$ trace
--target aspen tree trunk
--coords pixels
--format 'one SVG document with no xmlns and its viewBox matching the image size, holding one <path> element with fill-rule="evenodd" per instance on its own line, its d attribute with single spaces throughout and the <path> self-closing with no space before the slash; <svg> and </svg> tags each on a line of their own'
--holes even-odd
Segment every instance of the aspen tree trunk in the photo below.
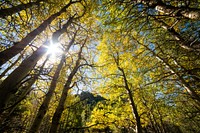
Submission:
<svg viewBox="0 0 200 133">
<path fill-rule="evenodd" d="M 9 67 L 5 69 L 3 73 L 0 75 L 0 79 L 2 79 L 11 68 L 16 65 L 18 61 L 22 58 L 21 54 L 16 60 L 17 61 L 12 62 L 12 63 Z"/>
<path fill-rule="evenodd" d="M 122 73 L 123 78 L 125 86 L 125 88 L 128 94 L 132 110 L 133 115 L 136 121 L 136 133 L 142 133 L 142 128 L 140 120 L 140 117 L 138 113 L 137 108 L 134 101 L 132 92 L 131 91 L 128 85 L 128 80 L 127 82 L 126 76 L 123 69 L 118 66 L 118 68 Z"/>
<path fill-rule="evenodd" d="M 140 120 L 140 117 L 138 113 L 137 108 L 134 101 L 133 96 L 133 95 L 130 89 L 127 90 L 129 96 L 130 104 L 131 102 L 132 111 L 136 120 L 136 133 L 142 133 L 142 128 Z"/>
<path fill-rule="evenodd" d="M 26 4 L 21 4 L 16 6 L 10 7 L 12 8 L 0 9 L 1 15 L 0 13 L 0 18 L 5 18 L 3 17 L 9 16 L 15 13 L 19 12 L 28 8 L 30 8 L 35 5 L 39 5 L 40 1 L 41 2 L 45 0 L 38 0 L 35 2 L 30 2 Z"/>
<path fill-rule="evenodd" d="M 46 113 L 49 106 L 50 101 L 54 92 L 56 88 L 57 82 L 58 79 L 63 66 L 65 61 L 65 54 L 63 54 L 59 64 L 57 67 L 50 85 L 48 93 L 47 93 L 43 102 L 39 109 L 35 119 L 32 126 L 31 127 L 30 131 L 29 131 L 30 133 L 34 133 L 38 132 L 39 128 Z M 72 40 L 69 44 L 66 50 L 64 51 L 67 52 L 73 44 L 74 43 L 74 39 L 72 39 Z"/>
<path fill-rule="evenodd" d="M 59 103 L 53 116 L 52 121 L 51 127 L 50 129 L 50 133 L 56 133 L 58 129 L 60 119 L 63 111 L 64 111 L 64 107 L 65 103 L 68 93 L 68 92 L 71 87 L 70 85 L 74 76 L 78 70 L 79 66 L 80 68 L 80 63 L 82 50 L 84 45 L 83 45 L 80 50 L 78 54 L 78 58 L 74 67 L 72 71 L 68 77 L 68 78 L 63 89 Z"/>
<path fill-rule="evenodd" d="M 39 109 L 35 119 L 32 126 L 31 127 L 30 131 L 28 132 L 31 133 L 36 133 L 38 130 L 41 124 L 42 120 L 44 117 L 46 113 L 49 106 L 50 101 L 53 94 L 55 90 L 58 78 L 59 78 L 59 75 L 62 69 L 62 67 L 64 63 L 65 59 L 65 55 L 63 55 L 61 60 L 55 72 L 51 83 L 50 86 L 48 93 L 47 93 L 43 102 Z"/>
<path fill-rule="evenodd" d="M 170 66 L 172 65 L 170 65 L 164 60 L 159 56 L 158 55 L 154 53 L 158 60 L 159 60 L 164 63 L 165 66 L 169 68 L 172 73 L 174 73 L 182 84 L 183 86 L 190 95 L 191 97 L 197 100 L 198 104 L 200 104 L 200 97 L 194 90 L 182 77 L 179 73 L 177 73 L 173 67 Z"/>
<path fill-rule="evenodd" d="M 47 57 L 41 66 L 40 65 L 39 71 L 36 71 L 33 77 L 29 80 L 27 84 L 28 84 L 28 85 L 21 88 L 20 87 L 21 93 L 20 94 L 16 94 L 18 95 L 16 99 L 15 97 L 16 103 L 15 104 L 17 105 L 19 103 L 26 97 L 31 90 L 31 88 L 36 81 L 43 71 L 45 65 L 49 59 L 49 54 Z"/>
<path fill-rule="evenodd" d="M 32 55 L 26 59 L 20 64 L 18 68 L 17 68 L 4 80 L 0 86 L 0 114 L 1 114 L 3 110 L 10 98 L 12 94 L 13 94 L 18 90 L 17 86 L 20 82 L 33 68 L 36 64 L 39 59 L 47 52 L 47 48 L 45 47 L 48 45 L 42 45 L 35 51 L 34 51 Z"/>
<path fill-rule="evenodd" d="M 77 2 L 74 2 L 70 1 L 67 5 L 63 7 L 60 11 L 52 15 L 41 24 L 41 25 L 31 32 L 24 38 L 19 42 L 16 43 L 11 47 L 1 52 L 0 53 L 0 66 L 1 66 L 5 63 L 10 59 L 18 54 L 28 45 L 29 45 L 30 42 L 38 35 L 43 31 L 44 31 L 49 24 L 56 18 L 66 11 L 66 9 L 72 4 Z"/>
<path fill-rule="evenodd" d="M 150 123 L 149 123 L 152 130 L 154 130 L 152 131 L 156 133 L 160 131 L 159 130 L 157 126 L 157 124 L 154 117 L 152 110 L 152 109 L 147 106 L 147 102 L 145 98 L 143 97 L 142 96 L 143 105 L 147 108 L 148 112 L 147 114 L 149 117 Z"/>
<path fill-rule="evenodd" d="M 191 8 L 187 7 L 188 8 L 184 7 L 176 7 L 169 5 L 167 5 L 163 3 L 158 2 L 158 3 L 155 7 L 156 10 L 164 14 L 178 17 L 180 16 L 190 19 L 196 19 L 196 20 L 200 19 L 200 10 L 198 9 Z"/>
<path fill-rule="evenodd" d="M 10 117 L 9 117 L 17 107 L 17 106 L 22 100 L 26 98 L 27 94 L 31 91 L 31 87 L 35 82 L 36 81 L 43 70 L 44 66 L 48 60 L 49 56 L 48 56 L 42 65 L 39 70 L 39 72 L 38 72 L 28 81 L 27 82 L 28 85 L 26 86 L 24 86 L 20 88 L 22 92 L 16 96 L 17 95 L 12 96 L 15 98 L 14 104 L 13 104 L 5 109 L 5 112 L 0 116 L 1 120 L 0 118 L 0 123 L 6 123 L 6 121 L 8 121 Z"/>
<path fill-rule="evenodd" d="M 200 97 L 188 83 L 184 80 L 180 74 L 176 72 L 176 71 L 173 67 L 172 68 L 170 64 L 157 54 L 146 46 L 144 44 L 143 46 L 148 50 L 160 61 L 172 72 L 170 73 L 174 73 L 177 77 L 178 79 L 182 84 L 183 86 L 186 90 L 190 96 L 196 100 L 197 100 L 197 103 L 200 104 Z"/>
<path fill-rule="evenodd" d="M 166 30 L 178 41 L 179 41 L 179 46 L 187 50 L 198 51 L 199 53 L 200 49 L 200 44 L 199 42 L 195 43 L 191 46 L 191 42 L 190 42 L 182 37 L 180 34 L 175 31 L 175 29 L 164 22 L 160 20 L 156 19 L 158 18 L 153 17 L 155 21 L 159 23 L 160 25 L 161 23 L 161 27 Z"/>
<path fill-rule="evenodd" d="M 180 7 L 176 7 L 172 5 L 168 5 L 161 0 L 144 0 L 140 2 L 144 4 L 145 5 L 146 5 L 150 8 L 155 8 L 156 11 L 157 9 L 157 11 L 166 15 L 177 17 L 186 17 L 184 18 L 199 20 L 200 18 L 200 9 L 196 8 L 184 7 L 185 6 Z M 138 1 L 136 1 L 135 4 L 138 4 Z"/>
</svg>

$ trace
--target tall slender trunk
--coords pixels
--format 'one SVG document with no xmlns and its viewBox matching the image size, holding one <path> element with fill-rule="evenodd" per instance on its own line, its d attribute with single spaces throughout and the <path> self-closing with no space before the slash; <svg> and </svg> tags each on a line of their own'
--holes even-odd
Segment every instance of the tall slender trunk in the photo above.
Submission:
<svg viewBox="0 0 200 133">
<path fill-rule="evenodd" d="M 74 76 L 78 70 L 79 66 L 80 68 L 80 63 L 82 50 L 84 45 L 83 44 L 78 54 L 78 58 L 74 67 L 72 71 L 68 77 L 68 78 L 63 89 L 61 97 L 58 105 L 52 119 L 52 124 L 50 129 L 50 133 L 56 133 L 58 129 L 60 119 L 63 111 L 64 111 L 64 107 L 65 103 L 68 93 L 68 92 L 71 87 L 70 85 L 71 85 L 72 80 Z"/>
<path fill-rule="evenodd" d="M 18 95 L 16 96 L 17 95 L 13 96 L 18 98 L 15 98 L 15 101 L 14 106 L 18 105 L 18 103 L 19 103 L 24 99 L 25 99 L 27 95 L 28 95 L 31 90 L 31 88 L 36 81 L 43 71 L 44 67 L 49 59 L 49 54 L 47 57 L 41 66 L 40 65 L 39 71 L 36 71 L 33 77 L 30 77 L 32 78 L 28 81 L 26 86 L 20 88 L 21 92 L 20 90 L 20 94 L 16 94 Z"/>
<path fill-rule="evenodd" d="M 59 64 L 57 67 L 52 80 L 50 85 L 48 93 L 47 93 L 43 102 L 39 109 L 35 119 L 32 126 L 31 127 L 29 132 L 32 133 L 36 133 L 38 130 L 45 115 L 49 106 L 50 101 L 55 90 L 59 76 L 65 61 L 65 53 L 68 52 L 68 51 L 73 44 L 75 39 L 75 35 L 74 37 L 69 44 L 62 56 Z M 54 31 L 53 38 L 52 36 L 54 42 L 57 42 L 60 35 L 62 35 L 62 33 L 66 31 L 66 29 L 69 25 L 70 24 L 72 19 L 68 19 L 70 20 L 63 26 L 63 28 L 55 32 Z"/>
<path fill-rule="evenodd" d="M 128 85 L 128 81 L 127 81 L 125 73 L 123 69 L 118 66 L 118 68 L 122 73 L 123 78 L 125 86 L 126 91 L 127 91 L 131 106 L 133 115 L 136 121 L 136 133 L 142 133 L 142 128 L 139 114 L 138 113 L 137 108 L 134 101 L 132 92 L 131 91 Z"/>
<path fill-rule="evenodd" d="M 1 15 L 0 13 L 0 18 L 5 18 L 3 17 L 9 16 L 15 13 L 19 12 L 28 8 L 30 8 L 35 5 L 39 5 L 40 1 L 41 2 L 45 0 L 38 0 L 35 2 L 30 2 L 26 4 L 21 4 L 16 6 L 10 7 L 12 8 L 0 9 Z"/>
<path fill-rule="evenodd" d="M 142 133 L 142 128 L 140 120 L 140 117 L 138 113 L 137 108 L 134 101 L 133 96 L 133 95 L 130 89 L 127 89 L 128 94 L 130 101 L 133 113 L 136 120 L 136 133 Z"/>
<path fill-rule="evenodd" d="M 16 87 L 19 83 L 33 68 L 36 64 L 39 59 L 47 52 L 47 48 L 45 47 L 48 45 L 42 45 L 34 52 L 33 53 L 31 56 L 26 59 L 20 64 L 18 68 L 17 68 L 4 80 L 0 86 L 0 112 L 1 114 L 3 110 L 11 96 L 13 94 L 19 89 Z"/>
<path fill-rule="evenodd" d="M 197 100 L 198 104 L 200 104 L 200 97 L 193 89 L 183 78 L 180 74 L 176 72 L 176 70 L 172 67 L 171 66 L 171 65 L 164 60 L 159 56 L 156 54 L 157 59 L 164 63 L 164 65 L 165 65 L 169 68 L 172 73 L 174 73 L 182 84 L 183 86 L 186 90 L 191 96 L 193 98 Z"/>
<path fill-rule="evenodd" d="M 59 78 L 59 75 L 62 69 L 65 59 L 65 55 L 63 55 L 61 60 L 56 70 L 54 75 L 50 86 L 49 89 L 48 93 L 47 93 L 43 102 L 39 109 L 35 119 L 32 126 L 31 127 L 30 131 L 28 132 L 31 133 L 36 133 L 38 130 L 45 115 L 49 106 L 50 101 L 53 94 L 55 90 L 58 78 Z"/>
<path fill-rule="evenodd" d="M 183 48 L 188 50 L 197 51 L 199 52 L 200 50 L 200 44 L 197 40 L 197 42 L 188 41 L 188 40 L 183 38 L 180 34 L 175 31 L 175 29 L 164 22 L 160 20 L 156 19 L 158 18 L 153 17 L 156 22 L 160 24 L 161 24 L 162 28 L 166 30 L 178 41 L 179 41 L 179 46 Z"/>
<path fill-rule="evenodd" d="M 183 86 L 186 90 L 190 96 L 196 100 L 199 105 L 200 103 L 200 97 L 194 90 L 184 79 L 180 74 L 176 72 L 176 71 L 170 64 L 157 54 L 145 45 L 142 45 L 148 50 L 160 61 L 168 68 L 169 68 L 170 71 L 176 75 L 178 79 L 182 84 Z"/>
<path fill-rule="evenodd" d="M 154 121 L 154 118 L 152 119 L 153 113 L 152 113 L 152 108 L 150 108 L 147 106 L 147 101 L 144 96 L 142 97 L 142 101 L 144 106 L 146 107 L 147 110 L 148 110 L 148 112 L 147 115 L 149 116 L 149 121 L 150 121 L 149 125 L 146 126 L 150 126 L 152 131 L 153 130 L 153 132 L 155 132 L 155 133 L 159 133 L 156 127 L 156 121 Z M 143 94 L 142 94 L 143 95 Z"/>
<path fill-rule="evenodd" d="M 63 54 L 59 64 L 58 67 L 57 67 L 50 85 L 48 93 L 47 93 L 43 102 L 38 111 L 38 112 L 29 132 L 32 133 L 36 133 L 38 130 L 46 113 L 49 106 L 50 101 L 53 94 L 55 90 L 57 83 L 57 81 L 59 77 L 61 71 L 64 63 L 65 61 L 65 55 Z M 74 39 L 72 39 L 72 40 L 65 51 L 66 52 L 68 51 L 74 42 Z"/>
<path fill-rule="evenodd" d="M 27 82 L 27 86 L 26 86 L 19 88 L 23 91 L 21 93 L 16 96 L 15 94 L 14 99 L 14 104 L 13 104 L 5 109 L 6 111 L 0 116 L 1 120 L 0 118 L 0 124 L 1 122 L 3 126 L 3 123 L 7 123 L 5 122 L 10 119 L 10 115 L 14 112 L 17 107 L 17 106 L 22 100 L 26 98 L 27 94 L 31 91 L 31 87 L 35 82 L 36 81 L 43 70 L 44 66 L 48 60 L 48 57 L 50 56 L 48 56 L 40 68 L 40 70 L 36 72 L 36 74 L 28 81 Z"/>
<path fill-rule="evenodd" d="M 179 16 L 184 17 L 190 19 L 196 19 L 196 20 L 200 19 L 200 9 L 185 7 L 177 7 L 170 5 L 166 5 L 165 3 L 159 2 L 158 2 L 155 7 L 156 10 L 167 15 L 175 16 L 176 17 L 181 17 Z"/>
<path fill-rule="evenodd" d="M 67 5 L 63 7 L 60 11 L 52 15 L 41 24 L 41 25 L 31 32 L 24 38 L 19 42 L 16 43 L 11 47 L 1 52 L 0 53 L 0 66 L 1 66 L 5 63 L 10 59 L 18 54 L 28 45 L 29 45 L 30 42 L 39 34 L 46 29 L 47 26 L 56 18 L 66 11 L 66 9 L 72 4 L 77 2 L 74 2 L 70 1 Z"/>
<path fill-rule="evenodd" d="M 0 75 L 0 79 L 2 79 L 11 68 L 16 65 L 18 61 L 23 57 L 21 55 L 13 62 L 12 63 L 9 67 L 5 69 L 3 73 Z"/>
</svg>

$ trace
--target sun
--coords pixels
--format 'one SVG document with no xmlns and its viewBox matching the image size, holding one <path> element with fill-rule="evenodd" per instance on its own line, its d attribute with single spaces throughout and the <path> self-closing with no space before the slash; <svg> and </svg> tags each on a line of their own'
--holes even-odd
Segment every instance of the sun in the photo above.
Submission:
<svg viewBox="0 0 200 133">
<path fill-rule="evenodd" d="M 62 49 L 60 48 L 61 44 L 57 43 L 53 44 L 55 43 L 52 43 L 52 40 L 50 44 L 47 48 L 48 50 L 47 51 L 47 55 L 50 55 L 50 60 L 55 61 L 56 61 L 56 58 L 63 53 Z"/>
<path fill-rule="evenodd" d="M 61 50 L 58 45 L 60 44 L 50 44 L 48 47 L 47 54 L 50 54 L 55 55 L 61 52 Z"/>
</svg>

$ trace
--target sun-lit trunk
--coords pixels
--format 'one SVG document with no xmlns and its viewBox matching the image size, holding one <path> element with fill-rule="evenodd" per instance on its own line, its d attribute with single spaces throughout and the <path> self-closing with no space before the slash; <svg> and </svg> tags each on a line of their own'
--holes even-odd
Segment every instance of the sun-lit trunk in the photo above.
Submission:
<svg viewBox="0 0 200 133">
<path fill-rule="evenodd" d="M 11 68 L 16 65 L 18 61 L 23 57 L 21 56 L 20 56 L 13 62 L 12 63 L 9 67 L 5 69 L 3 73 L 0 75 L 0 79 L 2 79 Z M 23 55 L 23 54 L 22 53 L 22 55 Z"/>
<path fill-rule="evenodd" d="M 170 71 L 176 75 L 178 80 L 182 83 L 183 86 L 191 97 L 196 100 L 199 105 L 200 105 L 200 98 L 199 96 L 189 84 L 185 81 L 181 75 L 177 72 L 176 71 L 170 64 L 157 54 L 149 48 L 147 46 L 143 45 L 147 50 L 151 51 L 152 54 L 160 61 L 168 68 L 169 68 Z"/>
<path fill-rule="evenodd" d="M 194 51 L 198 51 L 199 53 L 200 49 L 200 44 L 197 40 L 197 42 L 192 42 L 185 39 L 177 32 L 176 33 L 175 29 L 164 22 L 154 17 L 154 20 L 161 25 L 161 27 L 169 32 L 179 43 L 178 43 L 180 47 L 181 47 L 187 50 Z"/>
<path fill-rule="evenodd" d="M 180 16 L 191 19 L 196 19 L 196 20 L 200 19 L 200 11 L 199 9 L 195 9 L 180 7 L 175 7 L 168 5 L 162 4 L 158 4 L 155 8 L 156 10 L 164 14 L 178 17 Z"/>
</svg>

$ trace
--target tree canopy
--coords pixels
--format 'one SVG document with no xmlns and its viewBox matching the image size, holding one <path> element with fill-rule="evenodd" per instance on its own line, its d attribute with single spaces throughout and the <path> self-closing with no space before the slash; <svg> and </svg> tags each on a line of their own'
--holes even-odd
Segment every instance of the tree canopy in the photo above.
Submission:
<svg viewBox="0 0 200 133">
<path fill-rule="evenodd" d="M 165 0 L 55 0 L 1 0 L 0 5 L 0 102 L 0 132 L 5 133 L 10 132 L 35 133 L 39 132 L 46 133 L 86 132 L 141 133 L 196 133 L 200 132 L 200 15 L 200 1 L 196 0 L 181 0 L 177 1 Z"/>
</svg>

